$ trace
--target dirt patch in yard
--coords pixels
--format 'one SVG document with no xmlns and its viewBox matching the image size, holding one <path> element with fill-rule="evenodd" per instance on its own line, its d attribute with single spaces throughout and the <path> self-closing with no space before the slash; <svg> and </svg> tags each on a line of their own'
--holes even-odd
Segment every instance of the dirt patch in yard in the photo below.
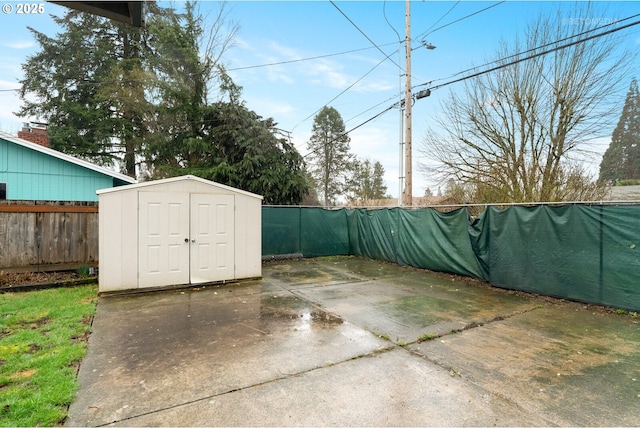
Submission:
<svg viewBox="0 0 640 428">
<path fill-rule="evenodd" d="M 48 272 L 8 272 L 0 271 L 0 289 L 12 288 L 15 287 L 32 285 L 55 284 L 68 282 L 72 282 L 88 278 L 74 271 Z"/>
</svg>

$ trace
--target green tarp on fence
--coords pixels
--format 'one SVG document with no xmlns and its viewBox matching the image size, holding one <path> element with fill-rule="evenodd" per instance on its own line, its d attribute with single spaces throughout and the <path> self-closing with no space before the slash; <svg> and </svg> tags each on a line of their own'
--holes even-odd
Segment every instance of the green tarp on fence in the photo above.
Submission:
<svg viewBox="0 0 640 428">
<path fill-rule="evenodd" d="M 532 208 L 513 207 L 503 210 L 491 207 L 484 211 L 476 238 L 481 251 L 477 253 L 485 270 L 485 279 L 497 286 L 636 310 L 640 308 L 640 206 L 593 206 L 571 205 L 558 207 L 540 206 Z"/>
<path fill-rule="evenodd" d="M 350 255 L 349 236 L 345 209 L 335 210 L 328 210 L 317 208 L 289 207 L 263 207 L 262 212 L 262 255 L 302 254 L 306 257 L 313 257 L 337 255 Z"/>
<path fill-rule="evenodd" d="M 491 207 L 484 211 L 482 221 L 477 226 L 483 228 L 477 236 L 480 240 L 478 246 L 486 250 L 477 256 L 483 258 L 483 264 L 486 268 L 485 279 L 497 286 L 561 297 L 592 301 L 598 301 L 599 259 L 599 225 L 592 220 L 590 207 L 567 206 L 559 207 L 538 206 L 534 208 L 514 207 L 502 210 Z"/>
<path fill-rule="evenodd" d="M 319 208 L 263 207 L 263 255 L 301 253 L 306 257 L 337 255 L 357 255 L 400 264 L 480 278 L 500 287 L 531 292 L 636 310 L 640 310 L 640 206 L 596 206 L 576 205 L 556 206 L 540 205 L 533 207 L 512 206 L 504 210 L 489 206 L 477 219 L 470 219 L 465 208 L 446 214 L 433 209 L 406 210 L 397 208 L 376 210 L 354 209 L 327 210 Z"/>
</svg>

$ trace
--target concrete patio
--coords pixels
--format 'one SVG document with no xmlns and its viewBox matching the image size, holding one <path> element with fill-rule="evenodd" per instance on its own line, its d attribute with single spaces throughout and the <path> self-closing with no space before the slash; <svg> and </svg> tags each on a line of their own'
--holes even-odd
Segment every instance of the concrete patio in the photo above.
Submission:
<svg viewBox="0 0 640 428">
<path fill-rule="evenodd" d="M 262 280 L 134 295 L 100 297 L 87 353 L 79 372 L 80 391 L 69 410 L 68 426 L 397 426 L 638 426 L 640 417 L 640 318 L 588 305 L 495 289 L 477 281 L 357 258 L 330 258 L 278 262 L 264 265 Z"/>
</svg>

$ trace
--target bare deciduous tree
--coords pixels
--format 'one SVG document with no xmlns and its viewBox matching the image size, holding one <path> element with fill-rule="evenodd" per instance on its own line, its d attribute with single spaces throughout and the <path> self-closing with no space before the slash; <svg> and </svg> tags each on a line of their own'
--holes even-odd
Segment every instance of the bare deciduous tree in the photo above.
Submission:
<svg viewBox="0 0 640 428">
<path fill-rule="evenodd" d="M 601 21 L 588 18 L 594 13 L 591 5 L 579 6 L 570 20 L 564 15 L 542 16 L 526 29 L 524 42 L 517 39 L 510 45 L 504 42 L 496 54 L 504 68 L 466 81 L 463 91 L 451 93 L 437 124 L 445 131 L 441 134 L 431 133 L 424 140 L 421 152 L 426 158 L 437 161 L 437 166 L 428 168 L 430 173 L 437 172 L 443 180 L 453 179 L 466 187 L 473 186 L 475 202 L 519 202 L 600 199 L 604 191 L 575 159 L 587 140 L 610 131 L 617 112 L 616 108 L 628 77 L 624 78 L 633 62 L 630 54 L 620 55 L 618 33 L 612 33 L 576 43 L 605 30 L 592 31 Z"/>
</svg>

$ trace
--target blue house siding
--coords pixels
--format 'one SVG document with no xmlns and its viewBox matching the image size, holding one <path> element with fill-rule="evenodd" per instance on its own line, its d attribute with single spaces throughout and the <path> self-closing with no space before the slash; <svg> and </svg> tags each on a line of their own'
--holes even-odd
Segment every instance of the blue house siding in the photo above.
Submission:
<svg viewBox="0 0 640 428">
<path fill-rule="evenodd" d="M 72 201 L 98 201 L 96 190 L 107 188 L 129 183 L 118 178 L 51 155 L 40 150 L 36 150 L 4 139 L 0 137 L 0 183 L 7 183 L 6 194 L 7 199 L 16 200 L 49 200 Z"/>
</svg>

